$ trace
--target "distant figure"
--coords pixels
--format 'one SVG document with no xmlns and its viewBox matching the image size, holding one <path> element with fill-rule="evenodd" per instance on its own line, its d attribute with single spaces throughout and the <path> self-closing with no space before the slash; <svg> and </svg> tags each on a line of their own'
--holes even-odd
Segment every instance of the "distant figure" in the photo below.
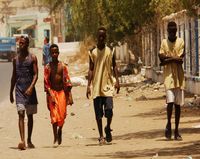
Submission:
<svg viewBox="0 0 200 159">
<path fill-rule="evenodd" d="M 49 38 L 47 37 L 45 37 L 44 42 L 43 50 L 43 54 L 42 65 L 44 65 L 44 66 L 50 62 L 51 62 L 52 58 L 51 57 L 49 47 L 50 49 Z"/>
<path fill-rule="evenodd" d="M 47 94 L 47 106 L 50 112 L 51 121 L 54 135 L 54 144 L 59 145 L 62 143 L 62 129 L 67 113 L 67 105 L 72 105 L 73 101 L 71 91 L 72 86 L 68 72 L 67 66 L 63 63 L 59 61 L 58 60 L 59 53 L 59 49 L 57 45 L 53 43 L 50 47 L 50 54 L 52 58 L 52 62 L 51 62 L 45 66 L 44 74 L 44 78 L 45 90 Z"/>
<path fill-rule="evenodd" d="M 29 53 L 28 49 L 29 45 L 29 41 L 28 37 L 20 37 L 19 42 L 19 54 L 14 58 L 13 63 L 13 69 L 11 81 L 10 94 L 10 102 L 14 103 L 13 92 L 15 86 L 15 92 L 16 104 L 19 117 L 19 129 L 21 140 L 21 141 L 18 145 L 18 149 L 24 150 L 26 149 L 24 121 L 25 115 L 25 110 L 28 118 L 28 131 L 27 146 L 28 148 L 32 148 L 36 147 L 32 144 L 31 138 L 33 126 L 33 114 L 37 114 L 37 104 L 38 104 L 35 87 L 36 82 L 38 78 L 38 69 L 37 60 L 36 56 L 30 53 Z"/>
<path fill-rule="evenodd" d="M 106 30 L 103 26 L 98 29 L 97 41 L 98 39 L 97 46 L 97 47 L 93 49 L 89 52 L 89 62 L 88 83 L 86 95 L 88 99 L 92 94 L 96 119 L 99 133 L 99 144 L 101 145 L 105 143 L 105 141 L 102 129 L 102 118 L 104 114 L 107 119 L 107 124 L 105 128 L 104 129 L 106 136 L 106 141 L 108 142 L 112 142 L 111 125 L 113 113 L 113 96 L 114 90 L 116 87 L 118 93 L 120 89 L 118 77 L 118 72 L 115 59 L 114 51 L 107 47 L 105 43 L 106 37 Z M 92 93 L 91 91 L 91 84 L 93 88 Z M 115 76 L 115 80 L 113 76 L 113 74 Z"/>
<path fill-rule="evenodd" d="M 29 42 L 29 46 L 30 48 L 34 48 L 35 47 L 34 43 L 34 39 L 32 38 L 31 34 L 28 34 Z"/>
<path fill-rule="evenodd" d="M 177 140 L 182 140 L 182 138 L 180 134 L 178 129 L 179 127 L 180 116 L 181 110 L 180 106 L 184 104 L 184 88 L 185 84 L 184 77 L 184 71 L 182 66 L 183 62 L 183 59 L 185 55 L 184 50 L 184 42 L 182 38 L 178 38 L 176 35 L 177 30 L 177 26 L 175 22 L 174 23 L 173 21 L 168 23 L 167 29 L 168 33 L 168 39 L 163 39 L 161 44 L 159 56 L 161 63 L 160 65 L 163 66 L 164 83 L 166 91 L 167 113 L 167 123 L 165 131 L 165 136 L 167 139 L 171 139 L 172 132 L 171 131 L 171 119 L 173 108 L 173 104 L 175 107 L 175 122 L 174 139 Z"/>
</svg>

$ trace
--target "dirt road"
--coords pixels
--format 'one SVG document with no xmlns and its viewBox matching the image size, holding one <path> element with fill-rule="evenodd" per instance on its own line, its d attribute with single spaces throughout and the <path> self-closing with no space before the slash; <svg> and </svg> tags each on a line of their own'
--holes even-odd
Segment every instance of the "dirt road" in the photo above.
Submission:
<svg viewBox="0 0 200 159">
<path fill-rule="evenodd" d="M 112 126 L 113 132 L 113 142 L 110 144 L 99 146 L 97 141 L 98 135 L 93 109 L 92 100 L 87 100 L 85 96 L 86 88 L 81 86 L 73 88 L 74 105 L 72 107 L 68 106 L 68 115 L 63 130 L 63 141 L 62 145 L 56 148 L 52 148 L 53 138 L 52 130 L 50 122 L 49 113 L 46 107 L 45 94 L 43 90 L 43 69 L 41 65 L 41 54 L 37 53 L 40 70 L 39 78 L 36 86 L 39 103 L 38 108 L 38 114 L 34 116 L 34 127 L 32 140 L 36 147 L 35 149 L 28 149 L 24 151 L 20 151 L 16 148 L 19 141 L 18 122 L 18 118 L 15 106 L 11 104 L 7 101 L 6 105 L 0 107 L 1 112 L 0 119 L 0 159 L 55 159 L 55 158 L 60 159 L 92 159 L 96 158 L 100 159 L 127 158 L 149 159 L 153 158 L 164 159 L 185 159 L 191 157 L 194 159 L 200 158 L 200 135 L 199 137 L 200 129 L 198 128 L 193 128 L 193 126 L 198 125 L 200 121 L 198 114 L 194 115 L 187 109 L 183 110 L 180 126 L 180 131 L 184 141 L 166 141 L 164 137 L 164 129 L 166 122 L 165 101 L 163 88 L 154 90 L 153 88 L 140 88 L 136 89 L 130 88 L 132 92 L 125 87 L 121 88 L 120 94 L 116 95 L 114 99 L 114 114 Z M 74 65 L 70 64 L 70 70 L 73 70 Z M 142 96 L 147 98 L 138 98 Z M 192 112 L 196 112 L 199 110 L 195 110 Z"/>
</svg>

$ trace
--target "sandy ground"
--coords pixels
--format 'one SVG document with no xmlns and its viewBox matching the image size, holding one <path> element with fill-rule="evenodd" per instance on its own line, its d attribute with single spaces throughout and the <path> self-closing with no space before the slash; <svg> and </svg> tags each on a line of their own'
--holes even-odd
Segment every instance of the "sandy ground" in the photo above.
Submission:
<svg viewBox="0 0 200 159">
<path fill-rule="evenodd" d="M 180 126 L 180 131 L 184 141 L 167 141 L 164 137 L 164 131 L 166 120 L 164 90 L 160 89 L 156 91 L 152 89 L 136 89 L 132 92 L 128 93 L 125 87 L 121 88 L 120 94 L 116 95 L 114 99 L 114 114 L 112 126 L 113 132 L 113 139 L 112 143 L 101 146 L 98 145 L 98 134 L 93 107 L 92 100 L 87 100 L 85 96 L 86 88 L 81 86 L 73 88 L 74 105 L 68 107 L 68 115 L 63 130 L 63 140 L 62 145 L 56 148 L 52 147 L 53 139 L 52 129 L 50 121 L 49 114 L 46 106 L 45 95 L 43 88 L 43 69 L 41 65 L 41 54 L 37 54 L 39 64 L 40 72 L 38 81 L 36 86 L 39 103 L 38 108 L 38 114 L 34 116 L 34 128 L 32 138 L 32 140 L 36 147 L 35 149 L 28 149 L 24 151 L 17 150 L 17 146 L 19 141 L 18 120 L 15 104 L 10 104 L 9 101 L 0 106 L 1 115 L 0 116 L 0 159 L 55 159 L 79 159 L 92 159 L 96 158 L 100 159 L 123 158 L 128 158 L 149 159 L 153 158 L 164 159 L 185 159 L 191 157 L 194 159 L 200 158 L 200 143 L 199 128 L 193 128 L 193 126 L 198 125 L 200 121 L 198 110 L 194 108 L 193 110 L 185 108 L 183 110 Z M 135 100 L 142 95 L 148 98 L 148 100 Z M 74 66 L 72 64 L 69 70 L 73 70 Z M 104 118 L 104 126 L 106 121 Z"/>
</svg>

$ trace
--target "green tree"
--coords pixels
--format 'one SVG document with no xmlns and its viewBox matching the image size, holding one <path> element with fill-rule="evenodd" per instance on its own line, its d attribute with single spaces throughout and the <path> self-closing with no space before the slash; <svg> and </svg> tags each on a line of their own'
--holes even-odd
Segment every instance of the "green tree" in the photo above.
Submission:
<svg viewBox="0 0 200 159">
<path fill-rule="evenodd" d="M 184 9 L 188 10 L 189 15 L 192 16 L 197 16 L 197 8 L 200 7 L 200 0 L 181 0 L 181 1 L 183 8 L 186 8 Z"/>
<path fill-rule="evenodd" d="M 80 32 L 82 39 L 86 36 L 90 35 L 94 36 L 98 27 L 102 25 L 106 27 L 110 36 L 108 37 L 109 41 L 116 41 L 123 40 L 126 35 L 134 34 L 136 32 L 143 26 L 141 25 L 147 24 L 151 21 L 155 14 L 154 9 L 152 7 L 151 0 L 131 0 L 133 1 L 127 0 L 123 1 L 117 0 L 92 0 L 94 1 L 86 0 L 79 0 L 75 1 L 67 1 L 71 7 L 72 11 L 72 20 L 73 28 Z"/>
</svg>

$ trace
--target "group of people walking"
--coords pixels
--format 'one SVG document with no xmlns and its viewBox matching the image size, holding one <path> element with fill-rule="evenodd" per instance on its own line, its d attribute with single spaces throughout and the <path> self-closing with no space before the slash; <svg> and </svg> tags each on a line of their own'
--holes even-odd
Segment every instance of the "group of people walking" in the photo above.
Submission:
<svg viewBox="0 0 200 159">
<path fill-rule="evenodd" d="M 113 95 L 115 91 L 119 94 L 120 86 L 118 76 L 118 71 L 115 56 L 115 50 L 110 48 L 106 44 L 106 28 L 100 27 L 97 34 L 97 45 L 93 49 L 89 50 L 89 61 L 88 82 L 86 96 L 88 98 L 93 97 L 94 110 L 99 134 L 98 140 L 100 145 L 104 144 L 112 141 L 112 132 L 111 125 L 113 114 Z M 13 92 L 15 87 L 15 101 L 19 118 L 19 131 L 21 139 L 18 145 L 19 150 L 24 150 L 27 148 L 33 148 L 35 147 L 31 139 L 33 127 L 33 114 L 37 114 L 37 107 L 38 103 L 35 86 L 38 78 L 38 66 L 37 57 L 29 52 L 29 39 L 22 36 L 19 41 L 19 53 L 13 60 L 13 68 L 10 91 L 10 103 L 14 102 Z M 47 98 L 47 107 L 50 112 L 50 116 L 52 125 L 54 139 L 52 144 L 59 145 L 62 143 L 62 130 L 67 112 L 67 105 L 71 105 L 74 103 L 71 92 L 72 86 L 68 70 L 67 65 L 58 60 L 59 52 L 59 47 L 55 44 L 49 45 L 49 38 L 45 38 L 45 43 L 43 51 L 44 79 L 44 88 Z M 177 27 L 175 22 L 169 22 L 168 27 L 168 39 L 164 39 L 162 42 L 159 55 L 164 71 L 164 82 L 166 90 L 167 114 L 167 123 L 165 131 L 165 135 L 167 139 L 170 139 L 172 134 L 171 129 L 171 120 L 173 105 L 175 106 L 175 124 L 174 139 L 178 140 L 182 139 L 178 129 L 180 117 L 180 105 L 182 105 L 184 100 L 184 76 L 182 66 L 184 54 L 184 41 L 176 36 Z M 27 141 L 25 141 L 25 127 L 24 123 L 25 113 L 27 114 L 28 120 L 28 134 Z M 107 119 L 107 124 L 103 128 L 102 119 L 104 115 Z"/>
</svg>

